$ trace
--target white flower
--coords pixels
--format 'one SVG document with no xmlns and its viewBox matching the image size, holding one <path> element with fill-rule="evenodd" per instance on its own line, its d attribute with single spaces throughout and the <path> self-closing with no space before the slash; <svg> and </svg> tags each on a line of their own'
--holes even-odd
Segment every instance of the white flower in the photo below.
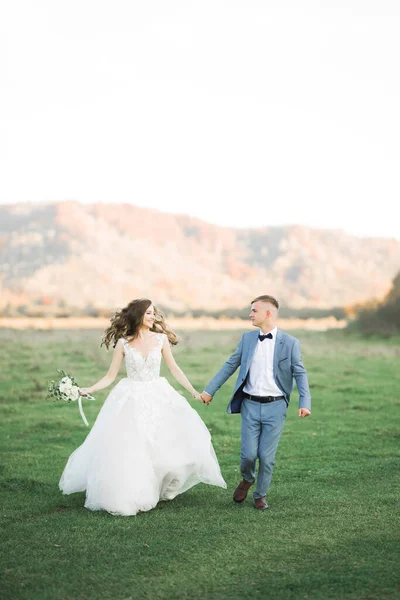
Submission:
<svg viewBox="0 0 400 600">
<path fill-rule="evenodd" d="M 60 392 L 68 395 L 68 394 L 71 390 L 73 386 L 72 387 L 72 383 L 70 380 L 65 382 L 62 381 L 59 386 L 59 388 Z"/>
<path fill-rule="evenodd" d="M 64 383 L 70 383 L 72 386 L 72 379 L 71 381 L 70 377 L 66 376 L 62 378 L 61 382 Z"/>
<path fill-rule="evenodd" d="M 72 386 L 72 387 L 69 393 L 69 397 L 72 401 L 76 401 L 79 397 L 79 390 L 78 386 Z"/>
</svg>

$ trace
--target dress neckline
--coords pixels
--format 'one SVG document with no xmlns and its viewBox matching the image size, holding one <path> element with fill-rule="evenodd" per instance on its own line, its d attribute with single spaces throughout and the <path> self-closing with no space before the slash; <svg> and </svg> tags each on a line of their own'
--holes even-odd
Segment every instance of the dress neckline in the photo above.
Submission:
<svg viewBox="0 0 400 600">
<path fill-rule="evenodd" d="M 157 341 L 155 345 L 149 351 L 146 356 L 139 350 L 136 348 L 132 346 L 126 341 L 125 344 L 126 346 L 141 356 L 145 362 L 147 361 L 151 353 L 153 353 L 159 346 L 159 334 L 155 332 L 154 336 L 155 336 Z"/>
</svg>

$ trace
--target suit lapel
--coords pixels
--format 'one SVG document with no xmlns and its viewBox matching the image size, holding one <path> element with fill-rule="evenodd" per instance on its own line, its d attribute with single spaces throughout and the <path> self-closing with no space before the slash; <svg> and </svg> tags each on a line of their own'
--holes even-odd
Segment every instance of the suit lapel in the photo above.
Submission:
<svg viewBox="0 0 400 600">
<path fill-rule="evenodd" d="M 283 339 L 282 332 L 278 329 L 277 331 L 274 351 L 273 364 L 274 375 L 276 376 L 278 364 L 278 362 L 280 358 L 283 346 Z"/>
<path fill-rule="evenodd" d="M 252 333 L 251 337 L 250 335 L 249 337 L 249 341 L 247 354 L 246 367 L 246 374 L 248 373 L 250 366 L 252 360 L 254 355 L 258 340 L 259 331 L 258 329 Z"/>
</svg>

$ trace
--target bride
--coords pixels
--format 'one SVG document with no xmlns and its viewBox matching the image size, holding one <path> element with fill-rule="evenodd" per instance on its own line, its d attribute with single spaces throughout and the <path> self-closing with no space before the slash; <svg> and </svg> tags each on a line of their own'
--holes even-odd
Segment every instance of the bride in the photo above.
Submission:
<svg viewBox="0 0 400 600">
<path fill-rule="evenodd" d="M 162 356 L 176 380 L 197 399 L 202 399 L 173 358 L 170 344 L 177 344 L 177 337 L 167 326 L 162 316 L 148 299 L 136 299 L 114 315 L 101 341 L 108 348 L 112 343 L 115 350 L 108 373 L 91 387 L 79 389 L 83 396 L 108 387 L 116 378 L 124 357 L 127 374 L 112 390 L 105 401 L 91 430 L 84 442 L 70 456 L 59 483 L 61 491 L 65 494 L 86 491 L 85 507 L 91 510 L 103 510 L 120 515 L 132 515 L 155 508 L 159 500 L 170 500 L 200 482 L 226 488 L 211 441 L 209 431 L 197 413 L 181 395 L 159 374 Z"/>
</svg>

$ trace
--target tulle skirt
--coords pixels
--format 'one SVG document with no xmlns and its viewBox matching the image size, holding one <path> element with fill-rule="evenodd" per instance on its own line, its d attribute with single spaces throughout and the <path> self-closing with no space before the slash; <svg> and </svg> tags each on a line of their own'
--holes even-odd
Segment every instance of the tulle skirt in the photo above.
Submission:
<svg viewBox="0 0 400 600">
<path fill-rule="evenodd" d="M 75 450 L 69 459 L 60 480 L 59 487 L 64 494 L 86 491 L 85 507 L 91 510 L 102 510 L 121 515 L 134 515 L 141 511 L 147 511 L 155 507 L 159 500 L 170 500 L 200 482 L 226 488 L 211 441 L 210 433 L 198 414 L 180 393 L 173 388 L 165 378 L 160 377 L 154 380 L 142 382 L 127 378 L 122 379 L 109 394 L 90 432 L 82 445 Z"/>
</svg>

